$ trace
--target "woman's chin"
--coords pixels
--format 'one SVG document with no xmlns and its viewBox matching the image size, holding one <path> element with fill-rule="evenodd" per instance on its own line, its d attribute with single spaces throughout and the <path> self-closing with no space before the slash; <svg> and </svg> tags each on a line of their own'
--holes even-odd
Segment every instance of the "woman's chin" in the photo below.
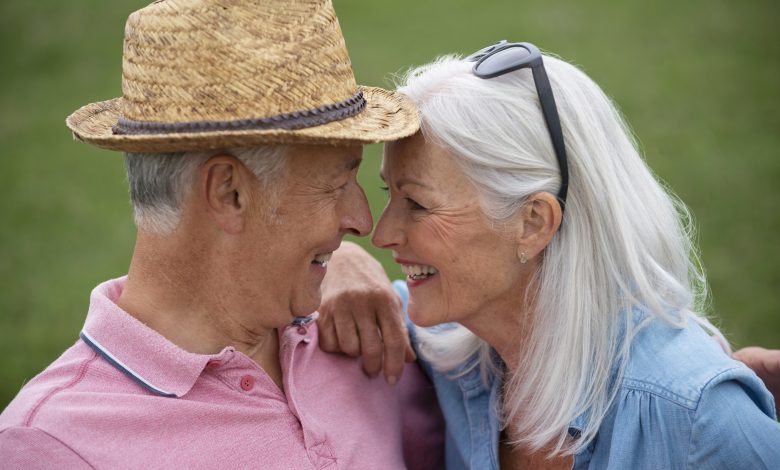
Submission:
<svg viewBox="0 0 780 470">
<path fill-rule="evenodd" d="M 416 325 L 422 327 L 431 327 L 443 322 L 439 317 L 439 315 L 431 315 L 433 309 L 427 309 L 422 305 L 413 303 L 413 301 L 410 301 L 408 312 L 410 320 Z"/>
</svg>

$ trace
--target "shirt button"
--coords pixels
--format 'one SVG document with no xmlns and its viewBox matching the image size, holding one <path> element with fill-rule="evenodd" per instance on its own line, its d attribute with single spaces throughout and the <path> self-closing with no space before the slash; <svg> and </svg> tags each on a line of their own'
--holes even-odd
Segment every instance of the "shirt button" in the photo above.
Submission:
<svg viewBox="0 0 780 470">
<path fill-rule="evenodd" d="M 297 330 L 299 334 L 304 335 L 307 333 L 307 328 L 304 326 L 299 326 Z"/>
<path fill-rule="evenodd" d="M 246 375 L 241 378 L 240 384 L 241 388 L 245 391 L 249 391 L 253 388 L 254 384 L 255 381 L 253 377 L 249 375 Z"/>
</svg>

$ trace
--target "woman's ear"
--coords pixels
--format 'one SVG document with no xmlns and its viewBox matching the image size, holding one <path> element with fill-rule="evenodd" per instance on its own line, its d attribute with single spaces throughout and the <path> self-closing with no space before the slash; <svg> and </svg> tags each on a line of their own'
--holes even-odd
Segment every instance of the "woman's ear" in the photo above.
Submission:
<svg viewBox="0 0 780 470">
<path fill-rule="evenodd" d="M 559 228 L 562 220 L 561 206 L 555 196 L 547 192 L 537 192 L 530 196 L 517 216 L 517 257 L 523 263 L 538 256 L 548 245 Z"/>
<path fill-rule="evenodd" d="M 244 228 L 246 221 L 248 194 L 250 189 L 248 185 L 249 181 L 244 176 L 244 168 L 240 161 L 234 157 L 227 155 L 216 155 L 208 160 L 200 167 L 198 172 L 200 192 L 207 212 L 216 225 L 225 232 L 232 234 L 241 232 Z"/>
</svg>

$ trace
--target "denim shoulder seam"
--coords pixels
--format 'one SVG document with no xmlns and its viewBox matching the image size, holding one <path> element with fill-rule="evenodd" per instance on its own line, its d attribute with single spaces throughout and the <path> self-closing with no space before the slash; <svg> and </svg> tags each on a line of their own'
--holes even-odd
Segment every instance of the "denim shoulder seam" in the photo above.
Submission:
<svg viewBox="0 0 780 470">
<path fill-rule="evenodd" d="M 633 390 L 647 393 L 653 395 L 687 409 L 691 411 L 695 410 L 699 400 L 693 400 L 672 392 L 653 383 L 635 379 L 624 379 L 621 388 L 629 390 Z"/>
<path fill-rule="evenodd" d="M 699 406 L 705 390 L 717 379 L 721 376 L 738 368 L 739 367 L 731 367 L 716 374 L 704 384 L 699 392 L 699 396 L 694 411 L 693 419 L 691 425 L 691 431 L 689 435 L 686 463 L 686 468 L 692 469 L 690 460 L 692 453 L 691 451 L 692 447 L 692 443 L 694 435 L 695 423 L 699 416 Z"/>
<path fill-rule="evenodd" d="M 697 402 L 697 410 L 704 392 L 705 390 L 709 388 L 712 383 L 721 376 L 727 373 L 740 369 L 741 368 L 737 366 L 733 366 L 720 372 L 716 374 L 709 380 L 703 385 L 699 391 L 699 394 Z"/>
</svg>

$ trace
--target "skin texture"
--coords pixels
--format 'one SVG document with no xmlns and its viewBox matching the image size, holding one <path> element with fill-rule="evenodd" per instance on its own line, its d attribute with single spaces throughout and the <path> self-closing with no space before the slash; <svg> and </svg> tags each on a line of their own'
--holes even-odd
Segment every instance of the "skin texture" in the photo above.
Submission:
<svg viewBox="0 0 780 470">
<path fill-rule="evenodd" d="M 342 352 L 353 357 L 362 356 L 364 371 L 372 377 L 383 370 L 386 381 L 390 384 L 395 384 L 403 371 L 404 363 L 414 361 L 416 357 L 410 344 L 403 318 L 402 305 L 380 263 L 354 243 L 344 242 L 334 255 L 329 265 L 329 272 L 322 285 L 323 301 L 319 308 L 318 326 L 320 347 L 327 352 Z M 330 275 L 334 270 L 338 276 Z"/>
<path fill-rule="evenodd" d="M 764 382 L 768 389 L 774 397 L 775 403 L 780 403 L 780 350 L 771 350 L 755 346 L 751 346 L 739 350 L 734 353 L 733 357 L 743 362 L 755 372 Z"/>
<path fill-rule="evenodd" d="M 439 272 L 417 287 L 410 283 L 409 316 L 416 325 L 427 326 L 453 321 L 459 322 L 490 343 L 508 360 L 514 356 L 514 345 L 526 332 L 525 293 L 541 258 L 541 254 L 560 222 L 560 209 L 554 197 L 546 193 L 537 193 L 517 216 L 498 227 L 481 210 L 478 192 L 452 156 L 444 149 L 428 142 L 418 133 L 410 138 L 387 144 L 381 173 L 389 188 L 389 201 L 373 233 L 372 242 L 378 247 L 392 250 L 396 259 L 404 263 L 434 266 Z M 528 262 L 521 264 L 518 257 L 524 252 Z"/>
<path fill-rule="evenodd" d="M 120 307 L 190 353 L 213 354 L 231 344 L 257 362 L 281 388 L 277 329 L 289 324 L 293 317 L 311 314 L 320 303 L 320 286 L 326 270 L 312 263 L 316 255 L 335 251 L 345 234 L 367 235 L 372 223 L 366 197 L 355 179 L 362 152 L 362 147 L 294 146 L 290 151 L 286 173 L 275 185 L 275 192 L 262 186 L 252 172 L 237 159 L 228 155 L 216 155 L 201 166 L 185 201 L 181 222 L 171 235 L 161 236 L 139 231 L 126 286 L 118 301 Z"/>
<path fill-rule="evenodd" d="M 500 268 L 506 270 L 496 282 L 517 279 L 517 290 L 521 291 L 530 285 L 529 276 L 522 271 L 535 269 L 561 221 L 560 209 L 554 197 L 546 193 L 532 195 L 526 207 L 499 233 L 490 233 L 491 226 L 479 213 L 474 189 L 447 152 L 428 143 L 419 134 L 408 139 L 387 145 L 382 173 L 389 188 L 390 198 L 373 236 L 375 245 L 393 250 L 396 256 L 418 263 L 433 265 L 439 269 L 439 277 L 410 290 L 410 314 L 415 323 L 428 325 L 444 321 L 459 321 L 495 347 L 510 368 L 510 373 L 516 372 L 512 344 L 521 344 L 527 310 L 520 299 L 503 311 L 500 307 L 502 297 L 494 290 L 479 290 L 473 286 L 484 286 L 482 281 L 496 275 Z M 391 288 L 384 272 L 379 271 L 368 253 L 353 245 L 350 250 L 342 252 L 341 262 L 333 265 L 332 280 L 328 289 L 334 292 L 333 302 L 341 296 L 351 299 L 362 299 L 371 319 L 377 311 L 397 314 L 397 299 L 385 295 Z M 548 459 L 546 450 L 531 452 L 505 444 L 515 438 L 511 427 L 502 434 L 500 450 L 501 468 L 571 468 L 571 457 Z M 780 393 L 780 351 L 751 347 L 735 352 L 734 357 L 746 363 L 763 379 L 777 401 Z M 356 310 L 344 321 L 343 334 L 333 341 L 335 351 L 349 331 L 356 336 L 348 348 L 363 348 L 366 337 L 356 333 L 353 316 L 362 314 Z M 508 259 L 512 259 L 511 244 L 516 246 L 514 266 L 492 260 L 493 253 L 499 251 Z M 526 264 L 519 263 L 519 254 L 525 252 L 528 259 Z M 341 282 L 346 269 L 350 271 L 349 283 Z M 458 269 L 460 263 L 469 263 L 470 269 Z M 375 334 L 369 341 L 380 341 Z M 371 298 L 381 304 L 371 304 Z"/>
<path fill-rule="evenodd" d="M 449 152 L 426 140 L 418 133 L 410 138 L 387 144 L 381 173 L 389 189 L 390 197 L 371 239 L 379 247 L 392 250 L 396 260 L 402 263 L 434 266 L 438 272 L 421 283 L 407 279 L 410 290 L 408 313 L 414 323 L 423 326 L 455 321 L 469 329 L 496 349 L 506 364 L 510 375 L 518 373 L 516 363 L 525 337 L 531 333 L 529 327 L 533 310 L 524 293 L 533 291 L 532 276 L 541 261 L 543 252 L 560 225 L 561 213 L 555 197 L 547 193 L 533 194 L 516 216 L 497 227 L 481 210 L 478 192 Z M 502 444 L 500 455 L 502 468 L 571 468 L 572 457 L 547 459 L 545 451 L 531 452 Z M 509 425 L 507 439 L 516 440 Z"/>
</svg>

